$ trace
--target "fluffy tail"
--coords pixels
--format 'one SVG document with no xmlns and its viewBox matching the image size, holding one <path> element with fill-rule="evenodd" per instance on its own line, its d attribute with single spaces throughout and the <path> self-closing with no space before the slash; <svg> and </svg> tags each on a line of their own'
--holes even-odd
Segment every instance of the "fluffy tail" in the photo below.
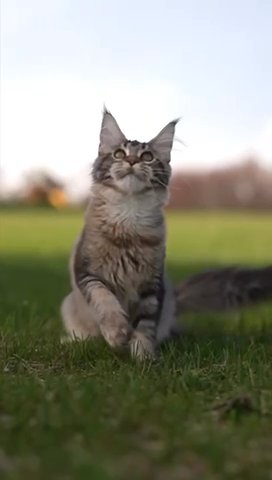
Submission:
<svg viewBox="0 0 272 480">
<path fill-rule="evenodd" d="M 211 312 L 226 311 L 239 308 L 266 300 L 272 299 L 272 265 L 264 268 L 247 268 L 231 267 L 212 270 L 197 274 L 190 277 L 179 284 L 176 287 L 178 313 L 185 312 Z"/>
</svg>

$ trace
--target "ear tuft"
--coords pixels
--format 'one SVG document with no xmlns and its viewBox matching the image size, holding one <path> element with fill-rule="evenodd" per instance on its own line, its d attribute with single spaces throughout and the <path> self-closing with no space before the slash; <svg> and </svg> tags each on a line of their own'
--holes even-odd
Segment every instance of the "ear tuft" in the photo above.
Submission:
<svg viewBox="0 0 272 480">
<path fill-rule="evenodd" d="M 125 135 L 122 132 L 117 122 L 111 113 L 107 109 L 104 104 L 102 122 L 101 126 L 100 137 L 99 154 L 106 154 L 110 153 L 126 139 Z"/>
<path fill-rule="evenodd" d="M 157 136 L 152 139 L 149 143 L 154 150 L 163 160 L 170 161 L 171 152 L 175 133 L 175 128 L 177 123 L 179 122 L 180 118 L 179 118 L 170 122 L 161 130 Z"/>
</svg>

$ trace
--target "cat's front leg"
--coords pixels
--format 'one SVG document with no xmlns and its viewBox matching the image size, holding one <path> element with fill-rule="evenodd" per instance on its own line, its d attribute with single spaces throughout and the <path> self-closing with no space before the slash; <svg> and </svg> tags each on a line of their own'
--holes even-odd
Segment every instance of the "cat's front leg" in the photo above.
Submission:
<svg viewBox="0 0 272 480">
<path fill-rule="evenodd" d="M 77 285 L 88 304 L 91 305 L 96 314 L 96 318 L 95 319 L 100 329 L 102 335 L 109 345 L 113 347 L 127 346 L 132 332 L 132 328 L 128 322 L 126 314 L 122 308 L 117 298 L 107 287 L 100 278 L 93 274 L 81 271 L 76 277 Z"/>
<path fill-rule="evenodd" d="M 154 291 L 148 292 L 144 292 L 142 295 L 136 320 L 137 324 L 130 341 L 130 349 L 132 357 L 140 360 L 151 359 L 155 357 L 156 338 L 156 334 L 161 308 L 161 301 L 158 290 L 154 288 Z"/>
<path fill-rule="evenodd" d="M 151 360 L 155 358 L 155 341 L 153 335 L 150 338 L 149 331 L 149 326 L 147 329 L 145 325 L 145 320 L 141 323 L 141 327 L 136 329 L 133 334 L 130 343 L 130 350 L 132 358 L 138 359 L 138 360 L 142 361 L 147 359 Z"/>
</svg>

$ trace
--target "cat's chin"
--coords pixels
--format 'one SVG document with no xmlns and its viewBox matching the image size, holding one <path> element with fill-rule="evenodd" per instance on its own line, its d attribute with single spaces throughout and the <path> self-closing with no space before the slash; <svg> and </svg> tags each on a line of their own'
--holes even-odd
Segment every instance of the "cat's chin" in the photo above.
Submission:
<svg viewBox="0 0 272 480">
<path fill-rule="evenodd" d="M 140 192 L 145 190 L 146 188 L 146 182 L 145 182 L 139 178 L 134 175 L 132 175 L 128 174 L 121 179 L 115 179 L 115 183 L 119 190 L 120 190 L 125 193 L 129 193 L 131 194 L 136 193 L 140 193 Z"/>
</svg>

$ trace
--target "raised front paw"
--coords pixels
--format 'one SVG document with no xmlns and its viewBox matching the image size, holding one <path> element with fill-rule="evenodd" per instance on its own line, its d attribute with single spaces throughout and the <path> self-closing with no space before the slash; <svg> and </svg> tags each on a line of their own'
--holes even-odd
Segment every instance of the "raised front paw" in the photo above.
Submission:
<svg viewBox="0 0 272 480">
<path fill-rule="evenodd" d="M 131 356 L 136 359 L 142 361 L 147 360 L 151 360 L 155 359 L 155 347 L 154 342 L 144 335 L 143 333 L 136 330 L 133 334 L 133 335 L 130 342 L 130 348 Z"/>
<path fill-rule="evenodd" d="M 117 316 L 113 316 L 100 326 L 101 332 L 103 336 L 109 345 L 114 348 L 121 347 L 128 345 L 132 332 L 132 328 L 125 318 Z"/>
</svg>

